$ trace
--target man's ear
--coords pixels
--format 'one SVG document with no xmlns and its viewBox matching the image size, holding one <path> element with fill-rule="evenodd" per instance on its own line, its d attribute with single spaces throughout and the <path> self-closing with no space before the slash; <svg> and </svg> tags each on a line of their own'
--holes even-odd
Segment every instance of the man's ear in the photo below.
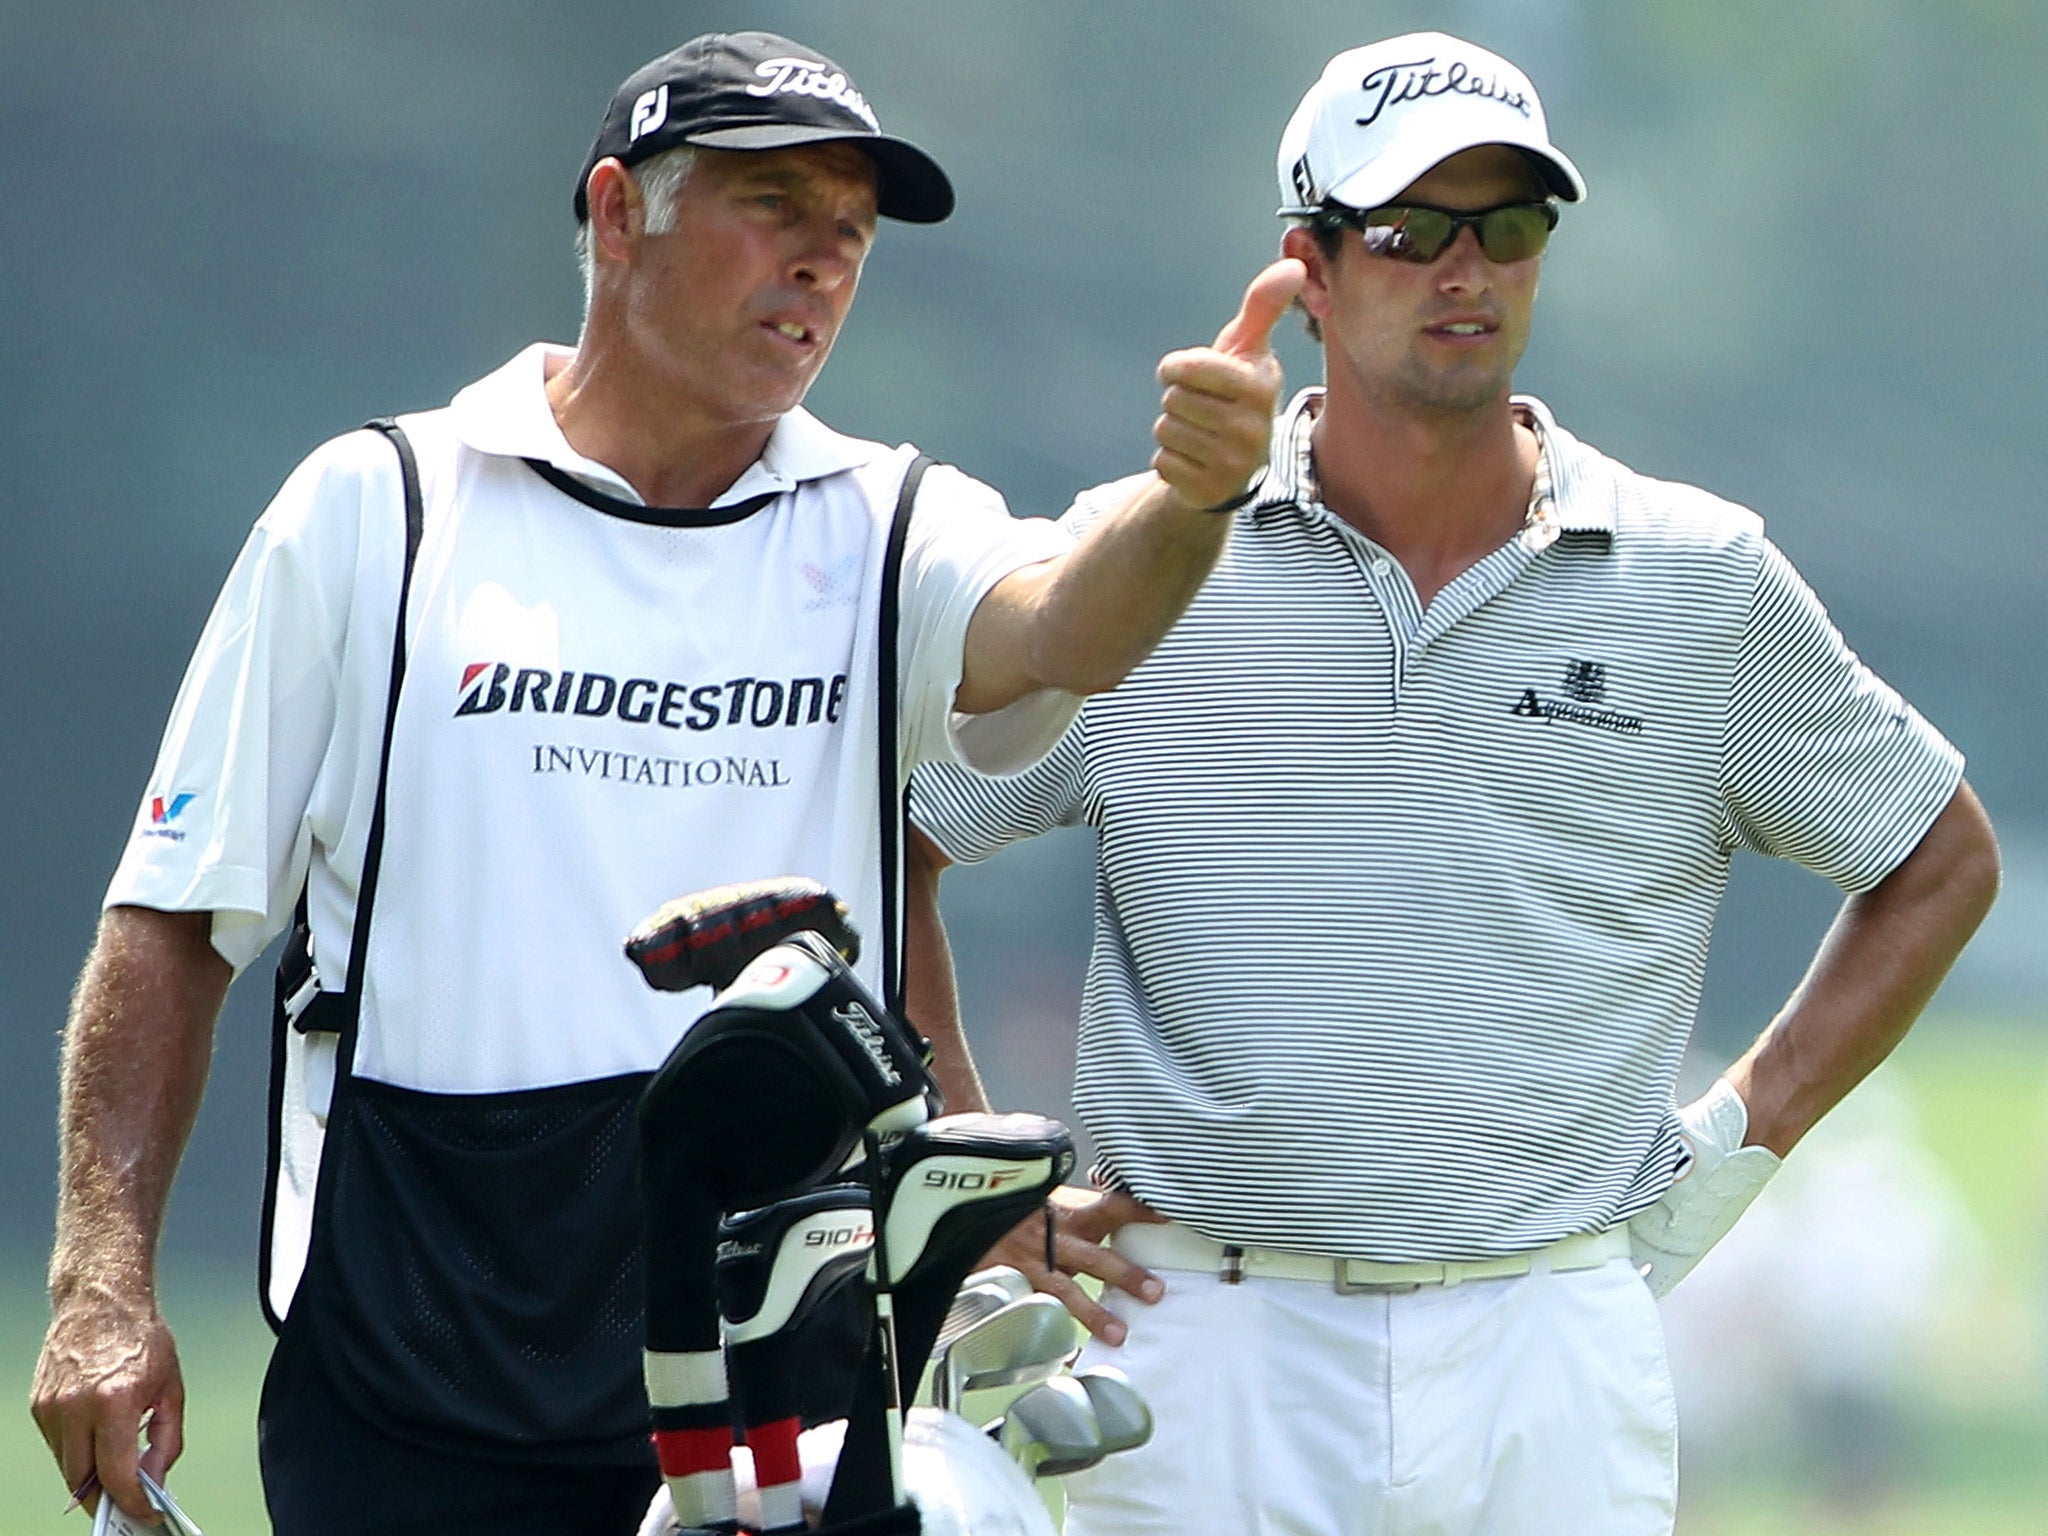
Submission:
<svg viewBox="0 0 2048 1536">
<path fill-rule="evenodd" d="M 1312 231 L 1305 226 L 1295 225 L 1284 232 L 1279 254 L 1301 260 L 1306 270 L 1306 279 L 1295 303 L 1319 324 L 1327 317 L 1329 310 L 1329 259 Z"/>
<path fill-rule="evenodd" d="M 612 260 L 624 260 L 645 229 L 645 201 L 637 181 L 617 157 L 606 157 L 593 166 L 586 183 L 586 201 L 589 213 L 593 250 Z"/>
</svg>

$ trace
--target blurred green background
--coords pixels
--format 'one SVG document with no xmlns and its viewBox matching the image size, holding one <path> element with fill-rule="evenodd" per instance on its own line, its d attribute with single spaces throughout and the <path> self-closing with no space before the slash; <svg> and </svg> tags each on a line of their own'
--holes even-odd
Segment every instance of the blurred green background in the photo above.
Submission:
<svg viewBox="0 0 2048 1536">
<path fill-rule="evenodd" d="M 1524 381 L 1573 431 L 1646 471 L 1694 481 L 1757 507 L 1860 651 L 1964 748 L 2007 851 L 2007 892 L 1897 1065 L 1795 1159 L 1769 1199 L 1671 1304 L 1674 1357 L 1687 1407 L 1687 1536 L 1831 1530 L 1997 1533 L 2048 1529 L 2042 1326 L 2048 1240 L 2043 1022 L 2048 1020 L 2048 710 L 2039 544 L 2048 226 L 2048 11 L 2030 0 L 1443 0 L 1437 4 L 1242 0 L 811 0 L 572 7 L 535 0 L 194 0 L 180 5 L 0 3 L 0 321 L 9 557 L 0 561 L 0 793 L 9 807 L 0 921 L 0 1365 L 21 1401 L 41 1324 L 40 1271 L 52 1204 L 56 1029 L 186 653 L 249 521 L 311 445 L 374 414 L 435 404 L 536 336 L 574 339 L 570 188 L 610 88 L 643 59 L 702 29 L 755 25 L 794 34 L 845 64 L 890 127 L 930 147 L 959 183 L 962 211 L 944 227 L 886 229 L 813 407 L 840 429 L 919 444 L 998 484 L 1028 516 L 1144 461 L 1160 353 L 1213 335 L 1276 243 L 1272 154 L 1281 122 L 1331 52 L 1410 27 L 1441 26 L 1508 52 L 1538 80 L 1557 137 L 1592 185 L 1553 242 Z M 262 1154 L 264 986 L 243 984 L 224 1016 L 210 1094 L 173 1205 L 165 1287 L 192 1384 L 191 1452 L 173 1484 L 214 1535 L 261 1528 L 249 1424 L 264 1341 L 251 1277 Z M 949 877 L 946 895 L 977 1049 L 1003 1103 L 1061 1113 L 1088 918 L 1089 840 L 1074 833 Z M 1702 1074 L 1739 1049 L 1792 985 L 1838 898 L 1799 872 L 1742 859 L 1717 936 L 1700 1026 Z M 0 1415 L 0 1533 L 76 1529 L 24 1412 Z M 1314 354 L 1291 332 L 1280 344 L 1293 384 L 1315 378 Z"/>
</svg>

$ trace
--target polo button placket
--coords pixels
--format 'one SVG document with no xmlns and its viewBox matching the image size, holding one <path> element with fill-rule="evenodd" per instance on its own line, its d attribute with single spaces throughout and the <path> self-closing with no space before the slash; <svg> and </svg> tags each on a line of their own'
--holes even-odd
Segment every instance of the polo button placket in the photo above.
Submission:
<svg viewBox="0 0 2048 1536">
<path fill-rule="evenodd" d="M 1397 717 L 1404 697 L 1410 666 L 1418 647 L 1420 612 L 1413 590 L 1391 556 L 1319 501 L 1315 509 L 1337 529 L 1380 607 L 1385 620 L 1392 653 L 1389 686 L 1390 698 Z"/>
</svg>

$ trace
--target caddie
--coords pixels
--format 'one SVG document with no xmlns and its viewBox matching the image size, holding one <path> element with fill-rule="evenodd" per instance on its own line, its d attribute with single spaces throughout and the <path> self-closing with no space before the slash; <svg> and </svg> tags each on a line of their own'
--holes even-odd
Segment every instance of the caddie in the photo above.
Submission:
<svg viewBox="0 0 2048 1536">
<path fill-rule="evenodd" d="M 1290 261 L 1261 274 L 1219 344 L 1176 356 L 1154 476 L 1085 536 L 1009 517 L 999 495 L 957 470 L 830 430 L 800 405 L 845 320 L 880 219 L 930 225 L 953 210 L 953 186 L 928 153 L 882 131 L 864 94 L 830 59 L 784 37 L 748 32 L 701 36 L 635 70 L 613 96 L 572 191 L 587 308 L 576 347 L 533 345 L 438 408 L 331 440 L 295 469 L 253 530 L 198 644 L 111 887 L 66 1033 L 52 1314 L 32 1406 L 66 1482 L 149 1520 L 137 1465 L 161 1479 L 181 1451 L 185 1389 L 153 1275 L 164 1200 L 202 1092 L 216 1011 L 232 975 L 293 927 L 280 989 L 263 1303 L 280 1332 L 260 1405 L 260 1463 L 278 1532 L 633 1531 L 657 1482 L 641 1374 L 642 1293 L 631 1117 L 638 1092 L 697 1010 L 648 990 L 619 949 L 636 920 L 682 890 L 793 872 L 844 895 L 868 940 L 867 985 L 897 989 L 901 776 L 926 759 L 1014 770 L 1045 751 L 1086 694 L 1115 684 L 1168 627 L 1212 565 L 1231 523 L 1209 510 L 1239 494 L 1261 461 L 1280 376 L 1265 341 L 1302 278 Z"/>
<path fill-rule="evenodd" d="M 1700 490 L 1644 477 L 1572 436 L 1539 400 L 1513 392 L 1548 238 L 1586 191 L 1520 68 L 1463 40 L 1425 32 L 1339 53 L 1306 94 L 1279 140 L 1280 248 L 1308 269 L 1300 300 L 1325 371 L 1279 418 L 1266 474 L 1217 571 L 1158 650 L 1027 773 L 998 782 L 952 766 L 917 773 L 911 814 L 932 839 L 911 890 L 914 929 L 937 931 L 933 870 L 1063 824 L 1098 831 L 1097 925 L 1082 1009 L 1074 1102 L 1100 1153 L 1093 1191 L 1069 1191 L 1054 1275 L 1035 1221 L 998 1251 L 1085 1315 L 1097 1334 L 1082 1362 L 1115 1362 L 1159 1411 L 1152 1443 L 1068 1480 L 1069 1536 L 1265 1531 L 1450 1536 L 1665 1536 L 1676 1517 L 1675 1423 L 1656 1302 L 1729 1226 L 1803 1134 L 1899 1041 L 1994 899 L 1998 853 L 1957 751 L 1857 658 L 1753 513 Z M 1847 899 L 1796 994 L 1700 1101 L 1673 1103 L 1716 911 L 1736 849 L 1790 859 L 1838 884 Z M 913 949 L 912 1011 L 930 1026 L 956 1006 L 939 942 Z M 1131 494 L 1127 481 L 1084 493 L 1065 520 L 1079 534 Z M 1100 1306 L 1079 1291 L 1074 1271 L 1109 1282 Z"/>
</svg>

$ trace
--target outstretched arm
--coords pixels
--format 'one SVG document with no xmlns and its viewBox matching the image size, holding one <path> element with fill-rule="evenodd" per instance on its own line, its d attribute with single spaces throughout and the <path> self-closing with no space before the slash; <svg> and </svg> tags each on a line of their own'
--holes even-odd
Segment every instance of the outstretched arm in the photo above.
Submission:
<svg viewBox="0 0 2048 1536">
<path fill-rule="evenodd" d="M 1845 902 L 1801 984 L 1776 1019 L 1725 1075 L 1748 1107 L 1747 1145 L 1763 1145 L 1782 1157 L 1899 1043 L 1993 903 L 1999 883 L 1999 856 L 1991 825 L 1978 799 L 1965 782 L 1910 855 L 1875 887 Z"/>
<path fill-rule="evenodd" d="M 147 1427 L 149 1449 L 138 1461 L 161 1481 L 182 1451 L 183 1383 L 174 1342 L 157 1305 L 155 1260 L 168 1191 L 203 1095 L 215 1021 L 232 972 L 210 943 L 211 915 L 119 906 L 106 913 L 75 994 L 62 1052 L 58 1224 L 49 1273 L 52 1318 L 34 1378 L 30 1408 L 71 1489 L 92 1475 L 125 1513 L 148 1522 L 157 1518 L 137 1479 L 137 1436 Z"/>
<path fill-rule="evenodd" d="M 1013 572 L 988 592 L 970 620 L 956 708 L 969 714 L 993 711 L 1044 688 L 1087 694 L 1110 689 L 1144 659 L 1193 598 L 1225 544 L 1231 519 L 1211 511 L 1236 497 L 1265 462 L 1282 379 L 1269 336 L 1304 281 L 1301 263 L 1287 258 L 1266 268 L 1248 287 L 1240 310 L 1210 346 L 1171 353 L 1158 368 L 1164 391 L 1151 476 L 1124 506 L 1101 520 L 1063 557 Z"/>
</svg>

